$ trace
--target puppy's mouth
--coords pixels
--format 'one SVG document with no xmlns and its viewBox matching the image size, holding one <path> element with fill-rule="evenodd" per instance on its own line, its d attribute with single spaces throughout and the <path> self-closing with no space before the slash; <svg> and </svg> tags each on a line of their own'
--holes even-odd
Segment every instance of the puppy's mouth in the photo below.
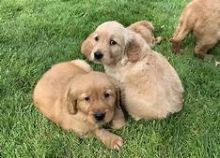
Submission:
<svg viewBox="0 0 220 158">
<path fill-rule="evenodd" d="M 93 119 L 88 122 L 91 122 L 94 126 L 101 127 L 105 126 L 109 123 L 104 120 L 100 121 L 98 121 L 93 118 Z"/>
<path fill-rule="evenodd" d="M 111 123 L 111 119 L 112 119 L 108 113 L 106 112 L 94 112 L 94 113 L 90 115 L 90 122 L 91 120 L 93 124 L 98 126 L 99 127 L 100 127 L 107 125 L 110 121 Z"/>
<path fill-rule="evenodd" d="M 93 113 L 93 117 L 97 123 L 101 123 L 104 122 L 104 121 L 106 117 L 106 112 L 98 112 L 100 111 L 96 112 Z"/>
<path fill-rule="evenodd" d="M 101 127 L 107 124 L 104 120 L 102 121 L 96 121 L 96 124 L 100 127 Z"/>
</svg>

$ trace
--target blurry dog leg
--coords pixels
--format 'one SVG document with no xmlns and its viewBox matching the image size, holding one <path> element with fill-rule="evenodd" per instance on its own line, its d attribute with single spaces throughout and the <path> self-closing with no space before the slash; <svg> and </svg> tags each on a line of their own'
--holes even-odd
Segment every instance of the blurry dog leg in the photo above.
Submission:
<svg viewBox="0 0 220 158">
<path fill-rule="evenodd" d="M 190 31 L 190 30 L 187 26 L 187 25 L 180 22 L 180 23 L 177 28 L 176 31 L 176 32 L 172 38 L 170 40 L 171 44 L 172 42 L 172 47 L 173 51 L 175 54 L 179 54 L 180 52 L 181 43 L 183 39 L 187 36 Z"/>
<path fill-rule="evenodd" d="M 198 42 L 197 43 L 197 44 L 195 48 L 195 55 L 200 58 L 202 59 L 207 58 L 211 58 L 212 56 L 213 55 L 208 55 L 207 53 L 209 49 L 213 47 L 216 43 L 216 41 L 209 41 L 209 43 L 204 44 L 205 42 L 200 41 Z"/>
</svg>

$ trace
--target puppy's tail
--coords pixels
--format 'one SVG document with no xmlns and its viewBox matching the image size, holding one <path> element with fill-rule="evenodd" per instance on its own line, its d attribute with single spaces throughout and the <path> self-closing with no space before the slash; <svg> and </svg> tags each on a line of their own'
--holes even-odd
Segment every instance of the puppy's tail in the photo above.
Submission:
<svg viewBox="0 0 220 158">
<path fill-rule="evenodd" d="M 84 61 L 85 60 L 75 59 L 77 60 L 73 60 L 70 62 L 77 66 L 84 70 L 84 71 L 88 72 L 92 71 L 92 69 L 89 64 Z"/>
</svg>

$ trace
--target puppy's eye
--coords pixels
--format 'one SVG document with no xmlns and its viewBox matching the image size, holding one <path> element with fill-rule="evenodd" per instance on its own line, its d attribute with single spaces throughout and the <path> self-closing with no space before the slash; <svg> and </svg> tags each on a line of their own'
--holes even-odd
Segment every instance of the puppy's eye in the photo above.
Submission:
<svg viewBox="0 0 220 158">
<path fill-rule="evenodd" d="M 110 94 L 108 93 L 104 93 L 104 97 L 107 98 L 111 97 L 110 96 Z"/>
<path fill-rule="evenodd" d="M 116 45 L 118 43 L 116 41 L 112 40 L 110 40 L 110 45 Z"/>
<path fill-rule="evenodd" d="M 99 37 L 97 36 L 95 36 L 95 41 L 98 41 L 99 39 Z"/>
<path fill-rule="evenodd" d="M 90 96 L 89 98 L 88 96 L 83 99 L 86 101 L 90 101 Z"/>
</svg>

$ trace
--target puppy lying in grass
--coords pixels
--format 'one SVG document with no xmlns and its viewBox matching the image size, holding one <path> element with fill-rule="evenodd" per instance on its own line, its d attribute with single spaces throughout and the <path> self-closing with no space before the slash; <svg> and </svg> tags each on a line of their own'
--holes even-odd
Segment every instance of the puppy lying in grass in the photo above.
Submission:
<svg viewBox="0 0 220 158">
<path fill-rule="evenodd" d="M 196 38 L 197 43 L 196 41 L 195 53 L 198 57 L 203 58 L 207 56 L 207 54 L 208 50 L 212 48 L 220 39 L 220 0 L 193 0 L 192 2 L 187 5 L 182 14 L 180 18 L 180 21 L 177 27 L 176 31 L 174 35 L 171 39 L 170 41 L 172 42 L 173 50 L 176 53 L 180 53 L 180 45 L 182 41 L 188 34 L 188 33 L 193 32 Z"/>
<path fill-rule="evenodd" d="M 81 52 L 90 60 L 104 65 L 105 71 L 106 73 L 114 78 L 120 83 L 120 87 L 122 94 L 122 100 L 126 110 L 137 120 L 142 119 L 148 120 L 151 119 L 160 119 L 165 118 L 171 114 L 180 111 L 183 106 L 183 87 L 178 75 L 173 67 L 169 63 L 165 57 L 158 53 L 152 50 L 140 34 L 135 32 L 128 28 L 126 28 L 118 22 L 112 21 L 114 22 L 106 22 L 97 27 L 97 29 L 82 43 Z"/>
<path fill-rule="evenodd" d="M 155 39 L 154 33 L 154 29 L 155 31 L 153 24 L 151 22 L 144 20 L 143 21 L 139 21 L 134 23 L 129 26 L 128 25 L 128 29 L 130 29 L 135 32 L 141 35 L 144 39 L 149 45 L 151 48 L 155 46 L 156 44 L 160 43 L 162 39 L 161 37 L 156 37 Z"/>
<path fill-rule="evenodd" d="M 118 89 L 110 78 L 110 77 L 103 73 L 92 71 L 88 64 L 81 60 L 75 60 L 70 62 L 66 62 L 54 65 L 51 69 L 46 72 L 37 84 L 34 90 L 33 97 L 35 105 L 45 116 L 58 125 L 67 130 L 72 131 L 81 137 L 92 136 L 96 136 L 100 140 L 108 147 L 112 149 L 119 149 L 123 144 L 122 138 L 106 130 L 102 126 L 110 122 L 113 128 L 121 128 L 124 124 L 124 116 L 119 104 L 120 97 L 118 93 Z"/>
</svg>

